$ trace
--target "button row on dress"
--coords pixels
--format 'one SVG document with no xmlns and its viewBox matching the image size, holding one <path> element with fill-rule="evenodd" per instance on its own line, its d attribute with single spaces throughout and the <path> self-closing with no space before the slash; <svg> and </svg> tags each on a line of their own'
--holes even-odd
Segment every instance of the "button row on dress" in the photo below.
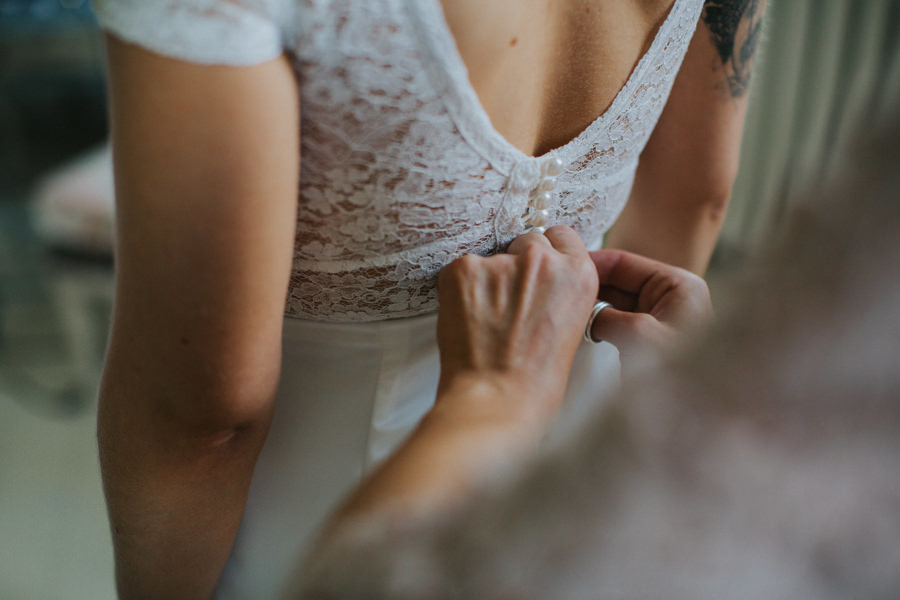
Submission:
<svg viewBox="0 0 900 600">
<path fill-rule="evenodd" d="M 546 229 L 550 215 L 549 209 L 553 199 L 552 191 L 556 188 L 556 177 L 562 173 L 564 165 L 559 158 L 552 157 L 545 160 L 541 165 L 541 176 L 537 185 L 531 191 L 529 197 L 529 204 L 525 214 L 525 222 L 527 226 L 527 231 L 536 231 L 542 234 Z"/>
</svg>

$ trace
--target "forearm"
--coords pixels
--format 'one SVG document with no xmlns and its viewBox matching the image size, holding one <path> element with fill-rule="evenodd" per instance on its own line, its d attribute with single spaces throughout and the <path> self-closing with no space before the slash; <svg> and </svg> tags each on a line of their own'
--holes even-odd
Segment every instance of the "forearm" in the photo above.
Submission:
<svg viewBox="0 0 900 600">
<path fill-rule="evenodd" d="M 442 386 L 435 405 L 404 444 L 359 487 L 332 520 L 325 537 L 354 522 L 374 519 L 410 519 L 443 511 L 464 500 L 483 483 L 511 463 L 513 458 L 536 449 L 547 423 L 546 417 L 522 413 L 511 406 L 528 404 L 527 390 L 521 389 L 518 382 L 492 378 L 462 378 Z"/>
<path fill-rule="evenodd" d="M 114 367 L 106 370 L 100 401 L 98 427 L 101 466 L 115 550 L 117 587 L 121 598 L 210 598 L 231 549 L 243 512 L 254 464 L 268 428 L 268 418 L 236 428 L 204 430 L 179 422 L 159 406 L 156 399 L 140 395 L 141 381 L 137 378 L 124 387 Z"/>
<path fill-rule="evenodd" d="M 336 514 L 317 545 L 318 557 L 346 535 L 376 524 L 391 526 L 446 513 L 479 491 L 483 485 L 536 450 L 545 431 L 552 424 L 562 402 L 567 378 L 597 291 L 597 272 L 577 233 L 566 227 L 552 227 L 543 235 L 528 233 L 510 244 L 507 254 L 486 258 L 468 255 L 445 267 L 439 278 L 440 310 L 436 329 L 441 358 L 441 373 L 435 405 L 403 445 L 357 489 Z M 521 353 L 526 344 L 531 352 Z"/>
</svg>

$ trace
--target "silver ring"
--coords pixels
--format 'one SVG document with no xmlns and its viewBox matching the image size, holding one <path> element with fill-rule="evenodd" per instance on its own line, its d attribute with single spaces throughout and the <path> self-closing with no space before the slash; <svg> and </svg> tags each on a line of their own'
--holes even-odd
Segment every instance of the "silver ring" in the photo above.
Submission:
<svg viewBox="0 0 900 600">
<path fill-rule="evenodd" d="M 592 328 L 595 321 L 599 314 L 606 308 L 611 306 L 610 303 L 603 301 L 597 301 L 592 309 L 588 320 L 586 326 L 584 334 L 584 339 L 589 342 L 596 343 L 604 341 L 600 339 L 595 339 L 592 335 Z"/>
</svg>

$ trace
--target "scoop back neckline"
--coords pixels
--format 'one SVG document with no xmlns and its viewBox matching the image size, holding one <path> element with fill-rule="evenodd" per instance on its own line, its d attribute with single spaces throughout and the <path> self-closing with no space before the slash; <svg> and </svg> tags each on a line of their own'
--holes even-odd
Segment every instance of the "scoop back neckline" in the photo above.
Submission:
<svg viewBox="0 0 900 600">
<path fill-rule="evenodd" d="M 686 0 L 675 0 L 663 22 L 659 27 L 650 45 L 636 62 L 628 77 L 607 108 L 573 138 L 566 143 L 535 156 L 526 153 L 510 142 L 494 126 L 470 80 L 467 68 L 446 18 L 441 0 L 406 0 L 407 9 L 416 22 L 416 34 L 419 44 L 429 55 L 428 68 L 431 78 L 459 132 L 479 153 L 501 171 L 508 173 L 514 163 L 522 161 L 541 161 L 553 156 L 568 164 L 586 151 L 596 132 L 622 112 L 622 108 L 642 82 L 649 63 L 658 53 Z"/>
</svg>

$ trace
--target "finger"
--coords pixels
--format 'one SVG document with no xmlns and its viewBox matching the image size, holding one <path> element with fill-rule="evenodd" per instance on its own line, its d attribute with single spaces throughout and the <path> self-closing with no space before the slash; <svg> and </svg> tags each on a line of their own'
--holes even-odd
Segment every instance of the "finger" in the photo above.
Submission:
<svg viewBox="0 0 900 600">
<path fill-rule="evenodd" d="M 553 246 L 548 238 L 543 234 L 534 231 L 522 235 L 516 238 L 507 248 L 507 254 L 523 254 L 526 248 L 533 245 L 538 244 L 550 246 L 552 248 Z"/>
<path fill-rule="evenodd" d="M 594 340 L 603 340 L 611 343 L 621 350 L 638 345 L 658 346 L 669 337 L 669 328 L 647 313 L 635 313 L 624 311 L 611 307 L 607 307 L 596 316 L 591 328 L 591 335 Z"/>
<path fill-rule="evenodd" d="M 599 280 L 601 286 L 610 286 L 632 294 L 639 294 L 646 282 L 655 276 L 678 277 L 682 270 L 673 266 L 629 252 L 618 250 L 602 250 L 589 253 L 596 268 Z"/>
<path fill-rule="evenodd" d="M 597 300 L 605 301 L 611 304 L 615 309 L 626 311 L 633 312 L 637 306 L 638 302 L 638 295 L 623 291 L 614 287 L 606 285 L 599 285 L 597 295 Z"/>
<path fill-rule="evenodd" d="M 586 253 L 586 249 L 583 242 L 580 237 L 574 230 L 566 226 L 558 225 L 548 228 L 544 235 L 550 242 L 554 249 L 564 254 L 575 254 L 577 255 Z"/>
</svg>

